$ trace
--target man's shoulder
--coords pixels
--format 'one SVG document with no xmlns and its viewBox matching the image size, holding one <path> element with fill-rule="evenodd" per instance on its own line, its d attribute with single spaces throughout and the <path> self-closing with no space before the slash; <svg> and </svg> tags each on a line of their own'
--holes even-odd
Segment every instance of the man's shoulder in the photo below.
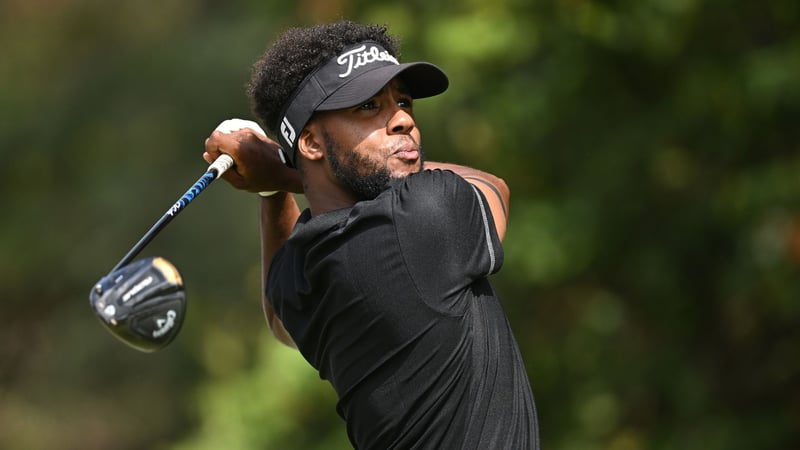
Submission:
<svg viewBox="0 0 800 450">
<path fill-rule="evenodd" d="M 424 182 L 433 183 L 454 183 L 465 182 L 461 177 L 451 170 L 435 168 L 437 169 L 427 169 L 411 174 L 403 179 L 413 182 L 426 183 Z"/>
<path fill-rule="evenodd" d="M 450 170 L 442 169 L 430 169 L 411 174 L 401 179 L 394 180 L 391 186 L 393 191 L 401 200 L 409 198 L 413 199 L 417 197 L 428 198 L 444 195 L 451 195 L 457 191 L 459 187 L 467 187 L 469 184 L 461 177 Z"/>
<path fill-rule="evenodd" d="M 451 218 L 456 220 L 459 210 L 469 210 L 469 202 L 474 201 L 474 194 L 468 182 L 450 170 L 432 169 L 411 174 L 404 178 L 393 181 L 390 190 L 384 192 L 380 207 L 384 213 L 391 216 L 391 221 L 397 226 L 404 224 L 414 230 L 432 230 L 447 226 Z"/>
</svg>

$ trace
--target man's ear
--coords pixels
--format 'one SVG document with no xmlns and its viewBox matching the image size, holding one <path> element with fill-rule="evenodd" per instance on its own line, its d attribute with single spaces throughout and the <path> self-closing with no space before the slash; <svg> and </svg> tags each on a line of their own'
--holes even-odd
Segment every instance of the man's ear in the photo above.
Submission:
<svg viewBox="0 0 800 450">
<path fill-rule="evenodd" d="M 322 159 L 325 151 L 323 140 L 321 138 L 322 135 L 319 129 L 319 127 L 312 123 L 307 125 L 302 131 L 298 139 L 298 152 L 306 159 L 314 161 Z"/>
</svg>

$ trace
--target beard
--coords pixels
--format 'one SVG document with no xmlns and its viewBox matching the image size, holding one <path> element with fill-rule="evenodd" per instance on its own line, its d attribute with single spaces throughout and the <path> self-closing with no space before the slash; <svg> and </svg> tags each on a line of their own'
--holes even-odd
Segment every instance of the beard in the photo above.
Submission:
<svg viewBox="0 0 800 450">
<path fill-rule="evenodd" d="M 324 129 L 322 133 L 326 148 L 326 154 L 335 177 L 351 190 L 358 200 L 371 200 L 377 197 L 387 186 L 393 177 L 388 167 L 353 151 L 344 151 Z M 424 164 L 424 154 L 420 145 L 419 153 L 420 157 L 420 172 Z"/>
</svg>

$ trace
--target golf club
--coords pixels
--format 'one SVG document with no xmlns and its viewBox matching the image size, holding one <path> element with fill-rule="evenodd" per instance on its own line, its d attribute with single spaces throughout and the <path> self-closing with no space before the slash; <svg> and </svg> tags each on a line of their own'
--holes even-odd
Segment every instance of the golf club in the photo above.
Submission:
<svg viewBox="0 0 800 450">
<path fill-rule="evenodd" d="M 179 213 L 209 185 L 234 164 L 230 155 L 222 154 L 184 195 L 177 200 L 114 267 L 109 274 L 100 279 L 91 290 L 89 297 L 91 308 L 104 326 L 116 337 L 133 348 L 145 352 L 151 352 L 161 349 L 174 339 L 182 325 L 186 309 L 186 302 L 183 281 L 176 267 L 164 258 L 153 257 L 130 263 L 147 244 Z"/>
</svg>

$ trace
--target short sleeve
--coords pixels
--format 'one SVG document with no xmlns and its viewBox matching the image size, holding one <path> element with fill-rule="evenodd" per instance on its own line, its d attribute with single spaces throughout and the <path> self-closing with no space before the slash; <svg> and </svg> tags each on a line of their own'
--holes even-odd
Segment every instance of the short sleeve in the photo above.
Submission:
<svg viewBox="0 0 800 450">
<path fill-rule="evenodd" d="M 480 190 L 451 171 L 441 170 L 431 170 L 408 176 L 396 185 L 393 209 L 393 216 L 403 257 L 417 288 L 426 298 L 456 295 L 476 280 L 497 272 L 501 267 L 503 259 L 502 247 L 496 231 L 489 206 Z"/>
</svg>

